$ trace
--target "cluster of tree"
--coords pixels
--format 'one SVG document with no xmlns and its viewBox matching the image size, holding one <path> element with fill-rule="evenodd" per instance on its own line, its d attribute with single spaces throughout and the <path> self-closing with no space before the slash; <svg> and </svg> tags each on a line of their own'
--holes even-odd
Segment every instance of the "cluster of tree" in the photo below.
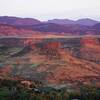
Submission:
<svg viewBox="0 0 100 100">
<path fill-rule="evenodd" d="M 37 82 L 30 84 L 30 87 L 26 87 L 26 85 L 21 83 L 26 83 L 24 82 L 28 83 L 28 81 L 21 82 L 13 80 L 0 80 L 0 100 L 71 100 L 75 99 L 80 100 L 100 100 L 100 88 L 98 88 L 94 86 L 81 86 L 79 91 L 72 91 L 68 92 L 67 88 L 56 89 L 51 87 L 48 87 L 40 85 L 41 84 L 41 82 Z M 39 85 L 35 85 L 35 84 L 39 84 Z"/>
</svg>

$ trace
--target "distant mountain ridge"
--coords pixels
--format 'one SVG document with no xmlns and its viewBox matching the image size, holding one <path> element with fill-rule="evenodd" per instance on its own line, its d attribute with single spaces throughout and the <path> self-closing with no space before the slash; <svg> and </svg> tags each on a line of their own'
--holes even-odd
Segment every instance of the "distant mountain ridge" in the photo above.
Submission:
<svg viewBox="0 0 100 100">
<path fill-rule="evenodd" d="M 87 18 L 83 18 L 85 19 L 81 19 L 74 21 L 75 20 L 63 19 L 57 19 L 49 20 L 46 22 L 52 23 L 64 25 L 69 25 L 67 24 L 73 25 L 77 24 L 81 25 L 92 26 L 100 22 L 98 21 Z"/>
<path fill-rule="evenodd" d="M 41 22 L 39 20 L 31 18 L 27 18 L 13 17 L 5 16 L 1 16 L 0 19 L 0 24 L 4 24 L 13 25 L 17 25 L 15 26 L 20 25 L 31 25 L 40 24 Z"/>
<path fill-rule="evenodd" d="M 84 19 L 80 19 L 75 22 L 78 24 L 90 26 L 92 26 L 100 22 L 92 19 L 86 18 Z"/>
<path fill-rule="evenodd" d="M 75 21 L 67 19 L 54 19 L 52 20 L 48 20 L 47 23 L 52 23 L 64 25 L 69 24 L 75 24 Z"/>
</svg>

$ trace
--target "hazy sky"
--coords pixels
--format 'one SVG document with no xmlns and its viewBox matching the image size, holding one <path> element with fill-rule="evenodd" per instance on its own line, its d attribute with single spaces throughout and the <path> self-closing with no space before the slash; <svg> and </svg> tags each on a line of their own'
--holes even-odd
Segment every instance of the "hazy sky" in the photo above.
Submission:
<svg viewBox="0 0 100 100">
<path fill-rule="evenodd" d="M 0 16 L 6 16 L 4 15 L 11 16 L 27 17 L 31 17 L 36 18 L 42 20 L 46 20 L 56 18 L 67 18 L 71 19 L 86 18 L 86 17 L 95 19 L 100 20 L 100 0 L 0 0 Z"/>
</svg>

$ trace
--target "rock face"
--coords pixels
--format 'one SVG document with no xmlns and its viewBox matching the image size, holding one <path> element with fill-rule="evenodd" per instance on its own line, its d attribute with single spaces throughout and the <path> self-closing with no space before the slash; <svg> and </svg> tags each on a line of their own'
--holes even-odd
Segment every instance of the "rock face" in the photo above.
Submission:
<svg viewBox="0 0 100 100">
<path fill-rule="evenodd" d="M 92 61 L 99 63 L 100 63 L 100 44 L 98 39 L 91 37 L 86 37 L 81 40 L 81 44 L 83 45 L 81 49 L 80 48 L 81 56 L 82 58 Z"/>
<path fill-rule="evenodd" d="M 16 27 L 11 25 L 1 24 L 0 25 L 0 36 L 27 36 L 25 35 L 29 36 L 34 34 L 34 31 L 30 30 L 28 30 Z"/>
<path fill-rule="evenodd" d="M 63 60 L 63 64 L 61 66 L 60 64 L 49 74 L 47 78 L 49 82 L 54 84 L 57 83 L 55 84 L 62 83 L 73 83 L 82 82 L 82 83 L 86 82 L 90 82 L 93 76 L 94 78 L 95 76 L 95 81 L 96 81 L 100 80 L 98 78 L 100 74 L 100 69 L 99 65 L 88 61 L 82 60 L 79 59 L 72 56 L 70 52 L 65 52 L 67 51 L 63 50 L 59 52 L 61 59 Z M 86 77 L 90 77 L 89 79 L 85 80 Z"/>
</svg>

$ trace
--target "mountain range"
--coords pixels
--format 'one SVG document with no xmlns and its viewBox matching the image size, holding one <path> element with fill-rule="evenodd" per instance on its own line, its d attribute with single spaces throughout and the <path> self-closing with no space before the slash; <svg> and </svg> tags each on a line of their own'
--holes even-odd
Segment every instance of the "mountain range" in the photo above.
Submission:
<svg viewBox="0 0 100 100">
<path fill-rule="evenodd" d="M 5 16 L 1 16 L 0 19 L 0 36 L 4 36 L 8 35 L 13 36 L 20 35 L 20 34 L 24 36 L 25 35 L 29 36 L 30 35 L 34 35 L 34 31 L 35 33 L 37 32 L 46 33 L 46 34 L 50 33 L 55 34 L 72 35 L 85 35 L 89 34 L 94 35 L 99 35 L 100 33 L 100 22 L 95 20 L 89 19 L 90 18 L 80 19 L 75 21 L 67 19 L 55 19 L 46 21 L 42 21 L 32 18 L 25 18 L 15 17 Z"/>
</svg>

